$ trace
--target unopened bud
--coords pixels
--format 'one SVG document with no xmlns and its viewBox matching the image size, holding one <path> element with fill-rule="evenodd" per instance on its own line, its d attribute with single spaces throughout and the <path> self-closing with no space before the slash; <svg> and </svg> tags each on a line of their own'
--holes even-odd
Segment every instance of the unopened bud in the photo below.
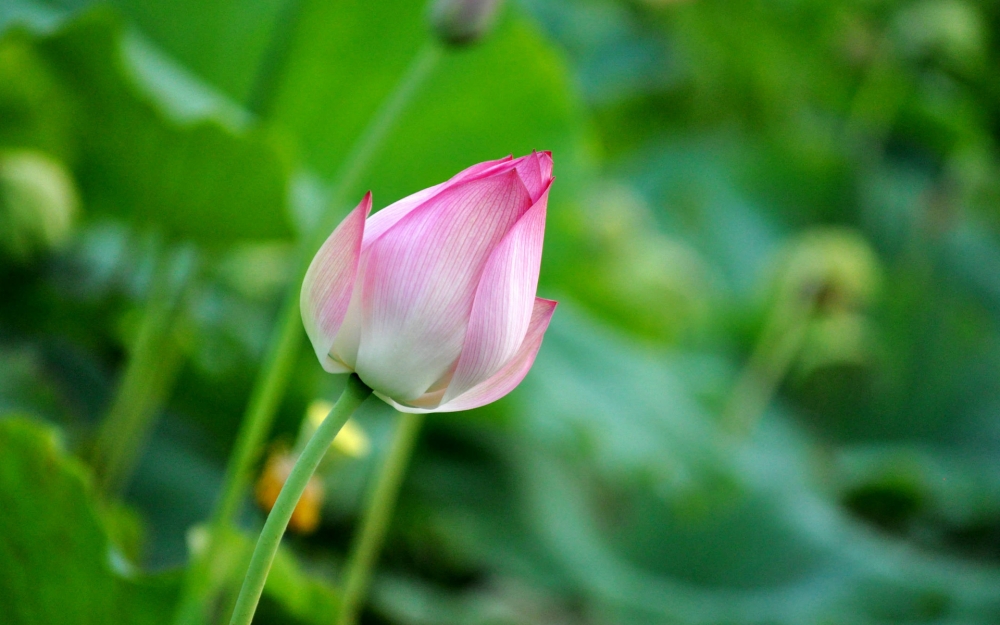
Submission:
<svg viewBox="0 0 1000 625">
<path fill-rule="evenodd" d="M 839 228 L 820 228 L 803 233 L 791 241 L 785 250 L 776 278 L 777 295 L 780 301 L 788 302 L 803 298 L 814 298 L 821 312 L 862 310 L 876 298 L 881 286 L 881 267 L 876 254 L 866 240 L 859 234 L 851 230 Z"/>
<path fill-rule="evenodd" d="M 801 381 L 821 370 L 833 368 L 848 369 L 865 372 L 874 364 L 878 343 L 876 333 L 870 321 L 864 315 L 848 312 L 841 313 L 822 317 L 812 320 L 804 338 L 800 356 L 796 368 L 796 377 Z M 836 382 L 843 382 L 843 375 Z"/>
<path fill-rule="evenodd" d="M 78 206 L 78 200 L 74 184 L 69 174 L 59 162 L 37 151 L 19 150 L 0 154 L 0 246 L 7 255 L 18 261 L 27 261 L 38 253 L 58 246 L 68 238 Z"/>
<path fill-rule="evenodd" d="M 431 16 L 431 21 L 433 29 L 440 39 L 450 45 L 460 46 L 476 42 L 480 39 L 492 28 L 499 5 L 501 0 L 438 0 L 432 5 Z"/>
</svg>

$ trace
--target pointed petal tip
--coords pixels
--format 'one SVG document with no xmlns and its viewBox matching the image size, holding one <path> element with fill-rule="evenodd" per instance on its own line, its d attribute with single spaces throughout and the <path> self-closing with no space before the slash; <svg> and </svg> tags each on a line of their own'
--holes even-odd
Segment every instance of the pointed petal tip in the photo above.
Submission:
<svg viewBox="0 0 1000 625">
<path fill-rule="evenodd" d="M 532 317 L 532 326 L 544 334 L 558 304 L 558 301 L 536 297 Z"/>
<path fill-rule="evenodd" d="M 539 153 L 538 160 L 543 180 L 547 180 L 550 181 L 554 179 L 552 175 L 553 165 L 552 153 L 546 150 Z"/>
<path fill-rule="evenodd" d="M 358 212 L 363 213 L 363 219 L 367 219 L 371 212 L 373 204 L 373 198 L 372 193 L 369 189 L 355 208 L 343 219 L 342 224 L 353 218 L 358 218 Z"/>
<path fill-rule="evenodd" d="M 536 200 L 536 204 L 541 202 L 544 200 L 547 202 L 549 192 L 553 183 L 555 179 L 554 177 L 549 177 L 547 181 L 545 182 L 542 190 L 539 196 L 538 200 Z"/>
<path fill-rule="evenodd" d="M 509 184 L 523 192 L 524 196 L 529 200 L 529 206 L 533 203 L 530 200 L 532 196 L 528 187 L 525 182 L 519 174 L 516 168 L 512 168 L 509 170 L 498 176 L 503 178 L 505 183 Z"/>
</svg>

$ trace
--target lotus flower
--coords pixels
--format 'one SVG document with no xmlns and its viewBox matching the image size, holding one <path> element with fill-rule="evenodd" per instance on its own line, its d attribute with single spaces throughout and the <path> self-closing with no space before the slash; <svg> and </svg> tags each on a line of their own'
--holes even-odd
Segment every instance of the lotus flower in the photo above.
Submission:
<svg viewBox="0 0 1000 625">
<path fill-rule="evenodd" d="M 323 368 L 331 373 L 354 372 L 384 400 L 403 412 L 441 412 L 471 409 L 499 399 L 515 388 L 531 368 L 557 303 L 536 297 L 552 164 L 550 152 L 533 153 L 525 157 L 485 162 L 468 168 L 447 181 L 404 198 L 368 218 L 372 203 L 370 192 L 338 226 L 317 253 L 306 274 L 301 294 L 301 308 L 305 328 Z"/>
</svg>

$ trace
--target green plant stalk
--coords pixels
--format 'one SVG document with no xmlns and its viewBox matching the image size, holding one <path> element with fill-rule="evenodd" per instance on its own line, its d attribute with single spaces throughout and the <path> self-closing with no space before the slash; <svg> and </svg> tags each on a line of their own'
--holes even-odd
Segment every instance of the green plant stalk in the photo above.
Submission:
<svg viewBox="0 0 1000 625">
<path fill-rule="evenodd" d="M 126 486 L 158 412 L 172 387 L 182 361 L 176 334 L 179 310 L 193 266 L 193 250 L 186 248 L 174 255 L 162 249 L 155 262 L 149 294 L 138 333 L 130 350 L 126 367 L 108 412 L 99 430 L 93 451 L 92 462 L 101 492 L 108 498 L 118 497 Z"/>
<path fill-rule="evenodd" d="M 299 307 L 300 285 L 313 256 L 341 217 L 347 196 L 360 180 L 397 121 L 439 62 L 442 52 L 436 44 L 430 43 L 419 51 L 410 66 L 354 145 L 335 180 L 333 196 L 314 228 L 312 236 L 303 236 L 298 253 L 297 271 L 287 289 L 279 317 L 272 331 L 264 364 L 258 375 L 227 466 L 220 498 L 212 517 L 207 543 L 201 555 L 194 557 L 185 576 L 174 620 L 174 625 L 200 625 L 204 620 L 209 605 L 221 580 L 212 579 L 212 562 L 223 556 L 220 542 L 214 538 L 233 524 L 260 450 L 268 434 L 287 387 L 295 359 L 301 350 L 304 338 Z"/>
<path fill-rule="evenodd" d="M 443 54 L 442 48 L 435 41 L 428 41 L 417 53 L 404 74 L 352 147 L 336 176 L 333 187 L 333 202 L 319 224 L 320 237 L 316 240 L 314 249 L 318 249 L 340 218 L 342 207 L 370 165 L 398 120 L 437 66 Z"/>
<path fill-rule="evenodd" d="M 340 612 L 336 625 L 354 625 L 364 601 L 393 513 L 400 489 L 424 420 L 424 414 L 400 413 L 394 437 L 386 459 L 379 473 L 368 500 L 360 529 L 351 551 L 346 570 Z"/>
<path fill-rule="evenodd" d="M 277 18 L 266 53 L 261 61 L 253 84 L 247 99 L 247 108 L 261 119 L 267 119 L 271 117 L 285 74 L 297 31 L 300 25 L 302 10 L 302 0 L 287 0 L 283 5 Z"/>
<path fill-rule="evenodd" d="M 338 433 L 352 414 L 372 393 L 371 389 L 361 381 L 356 374 L 352 374 L 343 393 L 329 414 L 302 451 L 279 494 L 260 534 L 230 622 L 231 625 L 250 625 L 265 584 L 271 565 L 278 550 L 280 542 L 295 508 L 313 474 Z"/>
<path fill-rule="evenodd" d="M 759 422 L 802 348 L 817 304 L 817 293 L 807 293 L 795 298 L 784 306 L 778 306 L 769 319 L 749 360 L 737 379 L 723 416 L 722 427 L 738 437 L 748 436 Z"/>
</svg>

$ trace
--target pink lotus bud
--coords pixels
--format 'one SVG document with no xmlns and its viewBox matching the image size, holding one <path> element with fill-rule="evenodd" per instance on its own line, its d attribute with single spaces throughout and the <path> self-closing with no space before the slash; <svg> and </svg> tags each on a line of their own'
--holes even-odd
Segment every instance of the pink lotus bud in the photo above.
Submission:
<svg viewBox="0 0 1000 625">
<path fill-rule="evenodd" d="M 531 368 L 557 302 L 535 297 L 543 243 L 548 190 L 553 178 L 551 153 L 533 153 L 525 157 L 484 162 L 464 170 L 446 182 L 401 199 L 366 220 L 371 209 L 370 192 L 325 241 L 307 270 L 301 294 L 301 309 L 305 328 L 323 368 L 332 373 L 353 371 L 384 400 L 404 412 L 441 412 L 471 409 L 499 399 L 515 388 Z"/>
</svg>

